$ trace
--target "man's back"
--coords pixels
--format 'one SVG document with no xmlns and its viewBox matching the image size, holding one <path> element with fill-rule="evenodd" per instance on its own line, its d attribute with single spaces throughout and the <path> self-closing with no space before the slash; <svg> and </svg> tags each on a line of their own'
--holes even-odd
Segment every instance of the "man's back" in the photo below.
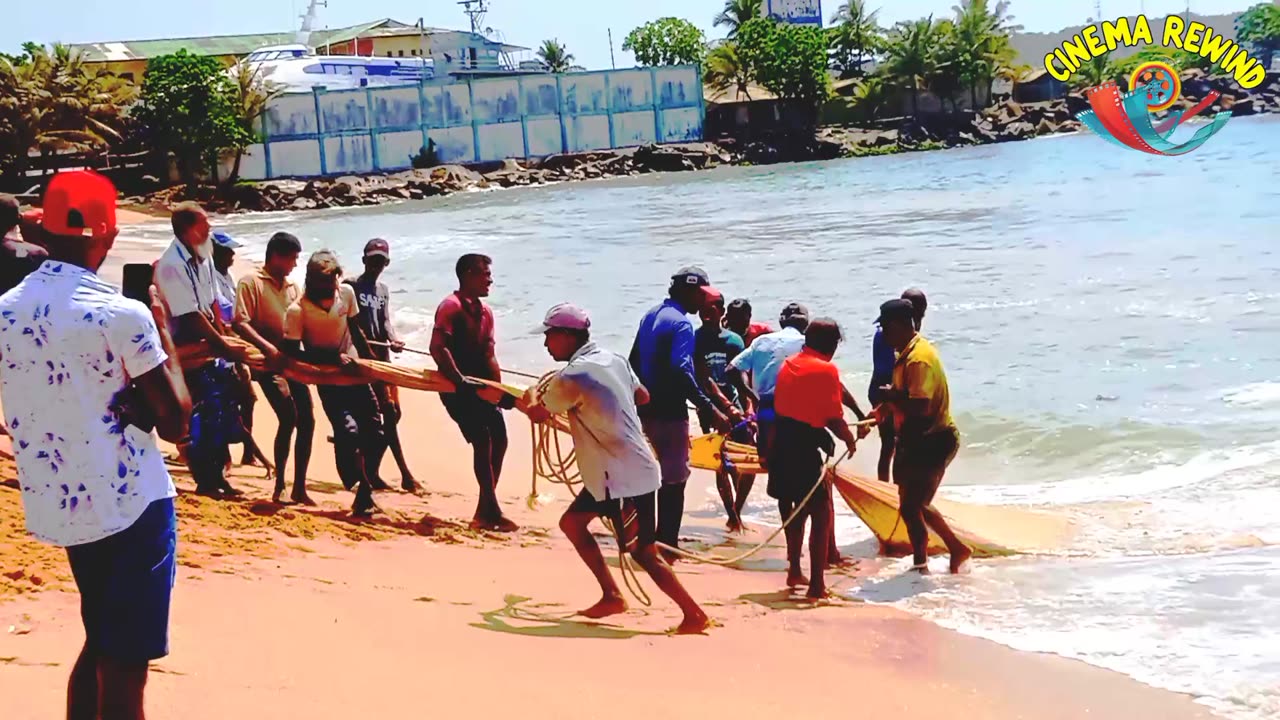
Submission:
<svg viewBox="0 0 1280 720">
<path fill-rule="evenodd" d="M 753 390 L 762 397 L 774 394 L 778 373 L 784 361 L 800 352 L 805 343 L 804 334 L 791 326 L 777 332 L 764 335 L 758 338 L 743 352 L 730 363 L 732 368 L 751 373 Z"/>
<path fill-rule="evenodd" d="M 153 501 L 174 496 L 173 486 L 152 435 L 122 423 L 112 407 L 115 396 L 132 380 L 154 369 L 166 360 L 150 311 L 140 303 L 127 299 L 89 270 L 51 260 L 0 299 L 0 372 L 6 421 L 13 439 L 28 527 L 37 538 L 58 545 L 75 545 L 99 540 L 129 527 Z"/>
<path fill-rule="evenodd" d="M 692 358 L 695 342 L 692 323 L 681 307 L 670 299 L 648 311 L 642 320 L 636 337 L 634 357 L 636 374 L 651 394 L 651 400 L 645 411 L 664 417 L 687 418 L 686 393 L 682 377 L 687 371 L 692 376 Z"/>
</svg>

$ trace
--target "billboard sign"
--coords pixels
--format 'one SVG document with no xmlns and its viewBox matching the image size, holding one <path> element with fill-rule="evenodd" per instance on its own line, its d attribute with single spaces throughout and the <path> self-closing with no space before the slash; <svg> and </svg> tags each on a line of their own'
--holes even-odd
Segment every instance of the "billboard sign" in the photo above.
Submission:
<svg viewBox="0 0 1280 720">
<path fill-rule="evenodd" d="M 823 22 L 821 7 L 821 0 L 763 0 L 764 17 L 771 17 L 783 22 L 822 26 Z"/>
</svg>

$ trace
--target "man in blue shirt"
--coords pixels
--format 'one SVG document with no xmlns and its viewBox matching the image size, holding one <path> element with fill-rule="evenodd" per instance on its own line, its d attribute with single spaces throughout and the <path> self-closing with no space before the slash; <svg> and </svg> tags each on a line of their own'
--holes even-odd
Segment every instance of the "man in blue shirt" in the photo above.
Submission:
<svg viewBox="0 0 1280 720">
<path fill-rule="evenodd" d="M 640 325 L 630 356 L 630 363 L 651 397 L 650 402 L 640 408 L 641 422 L 645 433 L 655 450 L 661 469 L 661 487 L 658 494 L 658 540 L 669 547 L 677 547 L 684 506 L 686 484 L 690 474 L 689 459 L 689 416 L 686 402 L 692 402 L 700 413 L 710 418 L 717 429 L 728 431 L 728 420 L 703 392 L 696 377 L 694 360 L 695 332 L 688 315 L 699 312 L 706 300 L 704 289 L 710 285 L 708 274 L 698 267 L 689 266 L 673 275 L 668 299 L 646 313 Z M 675 555 L 668 554 L 667 559 L 673 561 Z"/>
<path fill-rule="evenodd" d="M 882 387 L 892 384 L 892 375 L 897 355 L 884 337 L 882 328 L 877 327 L 873 340 L 873 370 L 868 392 L 869 401 L 873 407 L 878 406 L 883 402 Z M 877 471 L 879 480 L 886 483 L 890 482 L 890 471 L 896 445 L 894 426 L 892 422 L 881 422 L 878 427 L 881 444 Z M 901 298 L 910 301 L 914 310 L 914 322 L 917 332 L 920 331 L 927 306 L 926 295 L 919 288 L 911 288 L 903 292 Z"/>
</svg>

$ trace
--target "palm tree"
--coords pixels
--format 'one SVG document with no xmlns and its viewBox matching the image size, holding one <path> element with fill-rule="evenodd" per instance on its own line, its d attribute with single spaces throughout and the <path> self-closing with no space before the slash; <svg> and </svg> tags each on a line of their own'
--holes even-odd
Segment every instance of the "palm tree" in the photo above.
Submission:
<svg viewBox="0 0 1280 720">
<path fill-rule="evenodd" d="M 283 87 L 266 79 L 261 66 L 251 65 L 245 60 L 240 60 L 233 69 L 235 95 L 234 99 L 237 122 L 253 137 L 259 137 L 258 121 L 265 112 L 269 103 L 283 92 Z M 236 154 L 232 170 L 227 180 L 227 184 L 234 184 L 239 176 L 243 152 L 243 148 L 236 148 Z"/>
<path fill-rule="evenodd" d="M 60 152 L 85 152 L 103 149 L 121 139 L 125 108 L 136 98 L 136 87 L 107 72 L 89 73 L 81 55 L 62 45 L 55 45 L 51 51 L 39 46 L 26 48 L 29 60 L 16 66 L 6 60 L 0 73 L 5 79 L 0 81 L 6 88 L 0 114 L 5 114 L 9 134 L 14 141 L 8 145 L 14 156 L 8 161 L 13 171 L 21 175 L 28 165 L 28 153 L 34 149 L 44 155 Z"/>
<path fill-rule="evenodd" d="M 878 10 L 868 11 L 864 0 L 849 0 L 838 8 L 832 19 L 833 26 L 828 30 L 833 54 L 833 64 L 843 77 L 858 77 L 863 75 L 863 66 L 866 61 L 884 46 L 883 31 L 877 21 Z"/>
<path fill-rule="evenodd" d="M 715 16 L 713 23 L 717 28 L 723 26 L 728 28 L 727 37 L 731 39 L 735 38 L 739 27 L 748 21 L 762 15 L 762 2 L 758 0 L 726 0 L 723 10 Z"/>
<path fill-rule="evenodd" d="M 993 6 L 986 0 L 963 0 L 961 4 L 953 7 L 955 32 L 946 55 L 948 61 L 954 64 L 958 78 L 970 88 L 974 110 L 978 105 L 978 87 L 989 85 L 1012 64 L 1016 55 L 1009 36 L 1023 28 L 1013 23 L 1014 18 L 1008 13 L 1009 3 L 1005 0 L 998 0 Z"/>
<path fill-rule="evenodd" d="M 901 22 L 896 25 L 888 39 L 885 75 L 895 83 L 910 88 L 912 103 L 912 115 L 918 114 L 918 91 L 926 88 L 928 80 L 937 71 L 939 30 L 931 17 L 911 22 Z"/>
<path fill-rule="evenodd" d="M 1114 78 L 1116 74 L 1116 68 L 1111 62 L 1111 51 L 1100 56 L 1094 57 L 1083 63 L 1079 69 L 1071 76 L 1070 83 L 1073 88 L 1094 87 L 1102 84 Z"/>
<path fill-rule="evenodd" d="M 737 44 L 729 40 L 715 47 L 708 53 L 704 65 L 704 82 L 716 91 L 723 92 L 736 87 L 734 98 L 735 101 L 743 97 L 750 102 L 749 88 L 752 78 L 750 68 L 740 55 Z"/>
<path fill-rule="evenodd" d="M 555 39 L 544 40 L 542 45 L 537 51 L 537 55 L 548 68 L 550 72 L 557 74 L 567 72 L 573 64 L 574 56 L 568 52 L 565 46 Z"/>
</svg>

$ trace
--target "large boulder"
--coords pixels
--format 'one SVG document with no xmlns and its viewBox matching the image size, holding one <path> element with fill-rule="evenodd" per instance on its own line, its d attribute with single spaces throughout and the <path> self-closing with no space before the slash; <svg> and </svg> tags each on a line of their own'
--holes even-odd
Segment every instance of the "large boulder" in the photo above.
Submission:
<svg viewBox="0 0 1280 720">
<path fill-rule="evenodd" d="M 694 153 L 687 153 L 682 149 L 668 146 L 646 145 L 636 149 L 632 159 L 637 169 L 643 172 L 673 172 L 694 170 L 699 167 L 692 158 L 698 155 Z M 706 161 L 706 155 L 702 156 L 704 166 Z"/>
<path fill-rule="evenodd" d="M 483 176 L 467 168 L 457 165 L 444 165 L 429 170 L 431 183 L 444 193 L 458 192 L 488 186 Z"/>
</svg>

